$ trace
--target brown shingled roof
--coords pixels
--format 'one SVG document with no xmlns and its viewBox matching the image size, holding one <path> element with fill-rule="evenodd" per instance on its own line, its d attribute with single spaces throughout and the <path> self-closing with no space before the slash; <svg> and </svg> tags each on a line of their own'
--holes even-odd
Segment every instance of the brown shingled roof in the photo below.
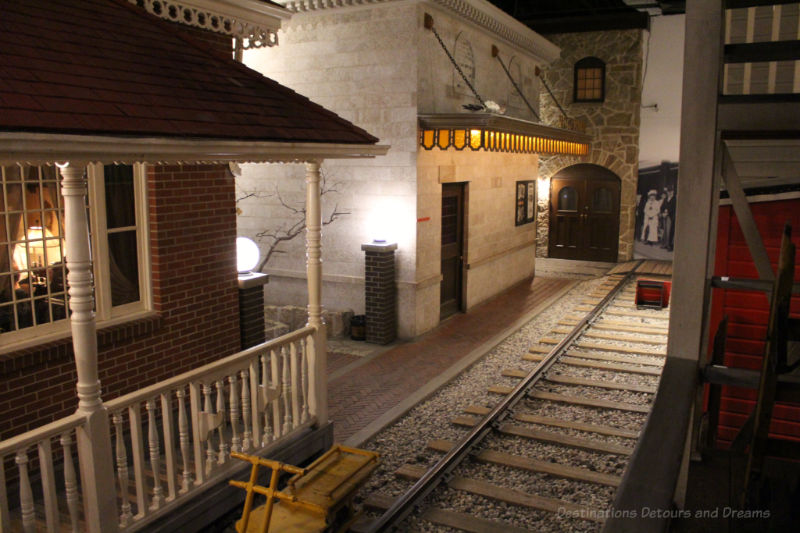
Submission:
<svg viewBox="0 0 800 533">
<path fill-rule="evenodd" d="M 0 0 L 0 131 L 224 139 L 256 141 L 374 144 L 379 139 L 295 92 L 232 60 L 224 59 L 170 25 L 121 0 Z"/>
</svg>

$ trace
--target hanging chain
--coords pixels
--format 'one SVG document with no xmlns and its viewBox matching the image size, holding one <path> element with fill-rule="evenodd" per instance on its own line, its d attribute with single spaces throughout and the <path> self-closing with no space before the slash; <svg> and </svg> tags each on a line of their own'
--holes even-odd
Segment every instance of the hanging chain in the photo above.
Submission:
<svg viewBox="0 0 800 533">
<path fill-rule="evenodd" d="M 541 120 L 538 114 L 529 102 L 516 82 L 513 78 L 511 74 L 499 55 L 497 55 L 496 58 L 500 63 L 502 67 L 508 78 L 517 92 L 529 109 L 536 119 L 537 121 L 541 121 Z"/>
<path fill-rule="evenodd" d="M 472 84 L 463 72 L 443 41 L 434 27 L 428 28 L 432 31 L 439 43 L 456 70 L 470 89 L 477 100 L 485 107 L 484 100 L 478 93 Z"/>
</svg>

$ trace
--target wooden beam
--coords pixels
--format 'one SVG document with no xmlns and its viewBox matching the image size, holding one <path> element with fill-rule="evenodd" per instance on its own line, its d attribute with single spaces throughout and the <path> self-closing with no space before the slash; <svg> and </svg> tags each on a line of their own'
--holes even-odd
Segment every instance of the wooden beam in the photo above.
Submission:
<svg viewBox="0 0 800 533">
<path fill-rule="evenodd" d="M 729 194 L 736 217 L 759 275 L 762 280 L 774 281 L 775 277 L 766 249 L 741 184 L 729 151 L 724 144 L 720 146 L 723 158 L 722 176 Z"/>
</svg>

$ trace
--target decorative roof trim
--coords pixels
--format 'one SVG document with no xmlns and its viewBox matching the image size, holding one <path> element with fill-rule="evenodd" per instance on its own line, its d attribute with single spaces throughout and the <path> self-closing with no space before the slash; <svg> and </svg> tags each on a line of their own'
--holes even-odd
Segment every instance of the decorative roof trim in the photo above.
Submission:
<svg viewBox="0 0 800 533">
<path fill-rule="evenodd" d="M 592 142 L 592 137 L 584 133 L 545 125 L 513 117 L 491 113 L 443 113 L 439 114 L 418 114 L 418 121 L 421 129 L 483 129 L 516 134 L 527 135 L 562 141 L 586 144 Z"/>
<path fill-rule="evenodd" d="M 284 8 L 255 0 L 128 0 L 128 2 L 144 8 L 147 12 L 166 20 L 232 36 L 242 40 L 244 49 L 248 49 L 274 46 L 278 44 L 277 32 L 280 28 L 282 21 L 291 18 L 291 13 Z"/>
<path fill-rule="evenodd" d="M 69 161 L 108 163 L 195 164 L 212 164 L 235 162 L 276 162 L 289 163 L 336 159 L 369 158 L 385 155 L 390 147 L 386 145 L 325 143 L 297 143 L 226 140 L 110 137 L 35 133 L 0 132 L 0 165 L 21 164 L 47 164 Z"/>
<path fill-rule="evenodd" d="M 501 37 L 510 43 L 541 58 L 545 63 L 550 63 L 560 56 L 560 48 L 493 5 L 483 0 L 420 0 L 443 8 L 464 19 Z M 297 13 L 328 9 L 351 7 L 360 7 L 393 2 L 402 0 L 276 0 L 292 12 Z"/>
</svg>

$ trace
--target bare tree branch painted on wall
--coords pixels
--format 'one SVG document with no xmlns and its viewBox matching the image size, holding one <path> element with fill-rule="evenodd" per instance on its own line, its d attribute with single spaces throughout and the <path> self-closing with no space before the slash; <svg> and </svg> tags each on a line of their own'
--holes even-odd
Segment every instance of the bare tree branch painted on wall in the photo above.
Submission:
<svg viewBox="0 0 800 533">
<path fill-rule="evenodd" d="M 285 200 L 276 186 L 274 193 L 240 192 L 236 201 L 244 200 L 250 198 L 256 198 L 277 197 L 283 216 L 274 218 L 289 218 L 288 222 L 281 223 L 276 227 L 266 228 L 256 233 L 255 237 L 258 242 L 266 244 L 266 248 L 261 247 L 265 254 L 257 267 L 257 271 L 263 271 L 269 261 L 275 254 L 286 253 L 280 246 L 294 239 L 304 232 L 306 228 L 306 208 L 305 203 L 295 206 Z M 329 225 L 342 216 L 349 215 L 348 211 L 340 210 L 337 203 L 328 216 L 323 216 L 322 223 L 323 227 Z M 329 194 L 338 192 L 336 188 L 337 184 L 330 185 L 324 172 L 321 172 L 321 181 L 320 186 L 322 199 Z M 241 210 L 237 206 L 237 213 L 241 214 Z"/>
</svg>

